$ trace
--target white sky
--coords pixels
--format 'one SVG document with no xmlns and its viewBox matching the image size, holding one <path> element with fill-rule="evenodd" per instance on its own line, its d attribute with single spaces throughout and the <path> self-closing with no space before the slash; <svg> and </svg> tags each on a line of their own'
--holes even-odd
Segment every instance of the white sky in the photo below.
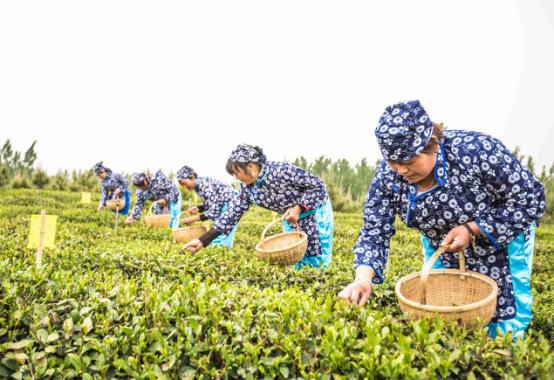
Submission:
<svg viewBox="0 0 554 380">
<path fill-rule="evenodd" d="M 248 142 L 260 145 L 271 160 L 291 159 L 303 155 L 312 160 L 321 155 L 357 161 L 364 157 L 372 162 L 380 157 L 372 131 L 384 107 L 399 100 L 420 99 L 433 121 L 444 122 L 449 128 L 481 130 L 500 138 L 510 147 L 517 145 L 543 165 L 554 162 L 554 2 L 550 0 L 492 1 L 277 1 L 69 1 L 0 1 L 0 143 L 10 138 L 18 150 L 25 150 L 34 139 L 38 139 L 39 164 L 52 173 L 61 168 L 89 168 L 100 159 L 117 171 L 131 172 L 144 169 L 174 171 L 184 164 L 192 165 L 200 174 L 231 180 L 223 169 L 228 155 L 237 143 Z"/>
</svg>

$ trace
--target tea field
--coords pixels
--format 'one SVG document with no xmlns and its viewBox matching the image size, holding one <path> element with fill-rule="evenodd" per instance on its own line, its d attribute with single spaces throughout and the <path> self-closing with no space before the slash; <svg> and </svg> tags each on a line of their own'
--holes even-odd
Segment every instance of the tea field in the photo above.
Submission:
<svg viewBox="0 0 554 380">
<path fill-rule="evenodd" d="M 394 292 L 395 280 L 420 268 L 421 258 L 418 235 L 400 226 L 393 243 L 390 270 L 385 284 L 374 288 L 375 294 L 366 306 L 357 309 L 338 300 L 337 294 L 353 277 L 351 250 L 361 223 L 360 213 L 335 213 L 334 265 L 326 271 L 293 269 L 269 266 L 255 257 L 253 249 L 264 226 L 272 217 L 268 211 L 252 209 L 240 223 L 234 250 L 211 248 L 193 254 L 180 252 L 180 246 L 171 241 L 168 231 L 150 229 L 139 223 L 113 231 L 114 214 L 95 211 L 96 204 L 81 206 L 79 193 L 29 190 L 0 190 L 0 378 L 81 378 L 85 379 L 124 378 L 321 378 L 325 379 L 390 378 L 552 378 L 554 371 L 554 225 L 542 225 L 537 231 L 533 279 L 535 319 L 525 339 L 514 344 L 509 338 L 490 339 L 484 331 L 468 331 L 438 320 L 406 321 L 398 308 Z M 55 249 L 46 250 L 42 270 L 35 269 L 34 250 L 27 248 L 30 215 L 39 213 L 41 208 L 59 217 Z"/>
</svg>

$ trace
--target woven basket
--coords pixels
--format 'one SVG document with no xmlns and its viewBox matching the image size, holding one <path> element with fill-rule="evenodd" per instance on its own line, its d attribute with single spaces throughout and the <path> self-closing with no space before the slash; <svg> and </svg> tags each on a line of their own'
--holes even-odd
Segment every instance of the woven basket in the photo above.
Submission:
<svg viewBox="0 0 554 380">
<path fill-rule="evenodd" d="M 117 199 L 111 199 L 107 201 L 106 202 L 106 206 L 108 209 L 113 211 L 120 210 L 124 209 L 126 205 L 125 202 L 125 200 L 120 198 L 115 198 Z"/>
<path fill-rule="evenodd" d="M 169 227 L 171 219 L 171 215 L 169 214 L 153 214 L 152 211 L 153 208 L 155 203 L 152 203 L 152 204 L 147 215 L 145 216 L 144 221 L 147 226 L 157 228 L 162 228 Z"/>
<path fill-rule="evenodd" d="M 176 243 L 185 244 L 189 242 L 194 239 L 198 238 L 208 231 L 205 226 L 192 226 L 190 227 L 185 227 L 177 229 L 172 230 L 172 238 Z"/>
<path fill-rule="evenodd" d="M 424 266 L 421 271 L 401 278 L 396 285 L 396 293 L 401 310 L 410 318 L 415 319 L 428 316 L 435 317 L 457 321 L 461 326 L 476 327 L 481 327 L 489 323 L 495 312 L 498 289 L 496 282 L 488 276 L 475 272 L 465 270 L 465 260 L 463 252 L 459 252 L 460 260 L 460 269 L 448 269 L 430 270 L 440 255 L 446 251 L 447 247 L 440 247 Z"/>
<path fill-rule="evenodd" d="M 307 235 L 297 227 L 297 231 L 279 233 L 275 235 L 265 238 L 265 235 L 271 226 L 281 221 L 283 219 L 277 219 L 266 226 L 261 235 L 260 241 L 256 246 L 256 256 L 269 262 L 281 265 L 292 265 L 297 263 L 303 258 L 307 248 L 308 242 Z"/>
</svg>

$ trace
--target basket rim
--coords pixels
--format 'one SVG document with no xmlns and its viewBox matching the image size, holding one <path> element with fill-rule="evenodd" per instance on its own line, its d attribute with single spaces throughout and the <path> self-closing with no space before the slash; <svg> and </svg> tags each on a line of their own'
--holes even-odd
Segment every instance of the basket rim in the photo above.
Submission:
<svg viewBox="0 0 554 380">
<path fill-rule="evenodd" d="M 307 242 L 307 234 L 303 231 L 289 231 L 287 232 L 282 232 L 271 236 L 264 239 L 264 240 L 257 243 L 255 249 L 258 253 L 271 254 L 281 252 L 285 249 L 265 249 L 261 248 L 261 244 L 276 238 L 292 234 L 300 234 L 302 237 L 297 243 L 286 248 L 288 250 L 295 248 Z"/>
<path fill-rule="evenodd" d="M 451 275 L 458 275 L 462 274 L 466 276 L 476 278 L 485 282 L 492 286 L 492 290 L 489 295 L 481 300 L 468 304 L 456 306 L 444 306 L 426 305 L 410 300 L 401 293 L 400 288 L 405 282 L 421 276 L 421 271 L 407 275 L 398 280 L 395 287 L 395 292 L 399 301 L 415 309 L 432 312 L 451 313 L 456 313 L 474 310 L 479 308 L 488 304 L 496 298 L 498 294 L 498 285 L 492 278 L 480 273 L 472 271 L 467 271 L 463 272 L 458 269 L 435 269 L 430 271 L 430 276 L 435 275 L 440 275 L 444 274 Z"/>
<path fill-rule="evenodd" d="M 172 233 L 174 233 L 183 232 L 187 230 L 198 229 L 198 228 L 203 229 L 206 231 L 207 231 L 207 228 L 204 226 L 188 226 L 186 227 L 182 227 L 174 229 L 172 229 Z"/>
<path fill-rule="evenodd" d="M 165 219 L 169 217 L 170 218 L 171 218 L 171 214 L 167 213 L 169 214 L 159 214 L 147 215 L 143 217 L 146 219 L 150 219 L 152 220 L 164 218 Z"/>
</svg>

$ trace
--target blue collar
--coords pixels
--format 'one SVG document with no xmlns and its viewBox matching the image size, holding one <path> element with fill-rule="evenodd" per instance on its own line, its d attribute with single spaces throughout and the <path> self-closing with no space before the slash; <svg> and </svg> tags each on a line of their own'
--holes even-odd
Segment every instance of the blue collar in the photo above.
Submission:
<svg viewBox="0 0 554 380">
<path fill-rule="evenodd" d="M 103 183 L 109 181 L 107 180 L 111 179 L 112 175 L 112 172 L 108 172 L 106 177 L 102 180 Z"/>
<path fill-rule="evenodd" d="M 448 183 L 448 175 L 446 165 L 446 156 L 443 144 L 440 144 L 440 152 L 436 152 L 436 161 L 435 166 L 433 172 L 434 177 L 437 182 L 437 184 L 431 189 L 417 195 L 417 187 L 414 183 L 409 185 L 409 192 L 408 194 L 411 201 L 415 201 L 423 196 L 432 192 Z"/>
<path fill-rule="evenodd" d="M 200 183 L 203 182 L 202 179 L 202 177 L 196 177 L 195 181 L 194 190 L 194 191 L 198 193 L 200 190 Z"/>
<path fill-rule="evenodd" d="M 268 175 L 269 171 L 267 164 L 263 164 L 261 168 L 260 172 L 257 177 L 255 182 L 252 184 L 247 186 L 255 190 L 256 189 L 258 188 Z"/>
</svg>

